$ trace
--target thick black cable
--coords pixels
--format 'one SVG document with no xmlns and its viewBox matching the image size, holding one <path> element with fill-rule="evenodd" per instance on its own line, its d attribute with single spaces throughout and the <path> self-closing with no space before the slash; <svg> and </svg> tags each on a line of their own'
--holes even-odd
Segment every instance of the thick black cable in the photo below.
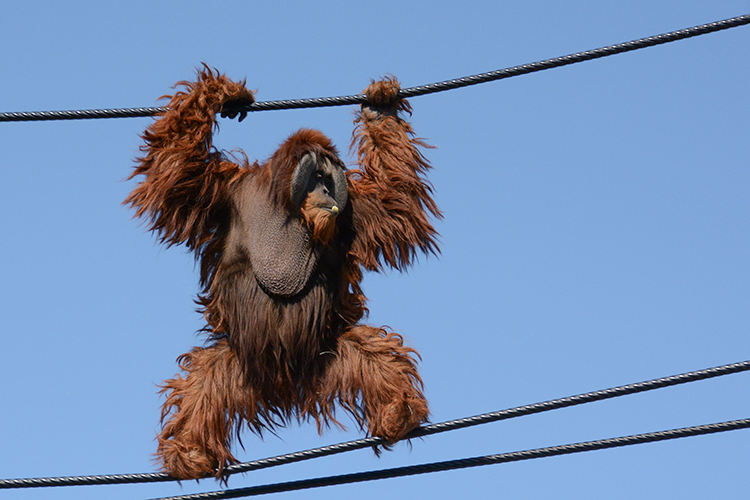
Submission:
<svg viewBox="0 0 750 500">
<path fill-rule="evenodd" d="M 548 401 L 425 426 L 415 430 L 407 438 L 415 438 L 469 427 L 603 400 L 722 376 L 741 372 L 750 371 L 750 360 L 621 386 Z M 135 474 L 96 475 L 61 477 L 0 479 L 0 489 L 119 484 L 177 481 L 166 473 L 137 473 Z M 370 447 L 384 443 L 384 439 L 372 437 L 243 463 L 227 467 L 225 471 L 228 475 L 273 467 Z"/>
<path fill-rule="evenodd" d="M 573 54 L 471 76 L 403 89 L 398 93 L 404 99 L 517 76 L 646 48 L 745 25 L 750 24 L 750 13 L 741 16 L 679 30 Z M 144 108 L 96 109 L 92 110 L 31 112 L 8 112 L 0 113 L 0 122 L 15 121 L 72 120 L 79 119 L 143 117 L 164 114 L 169 109 L 165 107 L 146 107 Z M 246 111 L 257 111 L 339 106 L 364 103 L 365 99 L 363 94 L 345 96 L 256 102 L 246 108 Z"/>
<path fill-rule="evenodd" d="M 741 429 L 750 428 L 750 419 L 731 421 L 614 438 L 499 454 L 400 467 L 302 480 L 202 493 L 161 498 L 156 500 L 214 500 L 254 496 L 272 493 L 284 492 L 407 476 L 534 459 L 661 441 Z"/>
<path fill-rule="evenodd" d="M 474 426 L 598 401 L 716 377 L 750 370 L 750 360 L 742 362 L 631 384 L 513 408 L 445 422 L 427 425 L 414 430 L 407 438 L 411 439 Z M 365 448 L 384 443 L 383 438 L 364 438 L 334 445 L 230 466 L 226 469 L 229 474 L 251 471 Z"/>
<path fill-rule="evenodd" d="M 141 107 L 139 108 L 100 109 L 57 111 L 23 112 L 6 112 L 0 113 L 0 122 L 70 120 L 87 119 L 121 118 L 140 117 L 147 117 L 165 113 L 170 109 L 166 107 Z"/>
</svg>

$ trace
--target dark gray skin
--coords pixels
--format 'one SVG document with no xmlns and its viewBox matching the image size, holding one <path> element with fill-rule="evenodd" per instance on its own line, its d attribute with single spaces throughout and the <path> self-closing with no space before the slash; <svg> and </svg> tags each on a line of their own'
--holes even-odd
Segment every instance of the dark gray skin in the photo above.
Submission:
<svg viewBox="0 0 750 500">
<path fill-rule="evenodd" d="M 294 209 L 299 210 L 309 193 L 316 193 L 320 199 L 326 199 L 325 203 L 320 207 L 330 210 L 336 214 L 340 213 L 346 206 L 348 199 L 348 193 L 345 174 L 339 166 L 333 164 L 326 158 L 318 158 L 315 153 L 309 153 L 304 156 L 295 169 L 291 181 L 291 199 Z"/>
<path fill-rule="evenodd" d="M 308 153 L 300 161 L 292 176 L 290 197 L 293 209 L 291 215 L 275 206 L 266 193 L 262 193 L 250 176 L 239 188 L 240 196 L 235 198 L 231 227 L 222 261 L 225 266 L 248 259 L 256 279 L 265 292 L 273 296 L 289 298 L 299 294 L 308 283 L 321 256 L 321 249 L 311 241 L 308 229 L 300 217 L 300 209 L 308 196 L 312 196 L 319 207 L 337 215 L 343 211 L 348 201 L 347 179 L 342 168 L 313 153 Z"/>
</svg>

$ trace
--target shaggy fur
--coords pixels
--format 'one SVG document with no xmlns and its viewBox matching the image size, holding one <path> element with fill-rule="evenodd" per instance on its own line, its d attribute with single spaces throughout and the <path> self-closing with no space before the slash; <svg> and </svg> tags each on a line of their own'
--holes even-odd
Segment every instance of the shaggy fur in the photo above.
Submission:
<svg viewBox="0 0 750 500">
<path fill-rule="evenodd" d="M 163 383 L 162 431 L 158 438 L 157 456 L 163 469 L 179 479 L 201 478 L 212 473 L 221 478 L 225 467 L 237 461 L 230 451 L 231 442 L 246 426 L 257 434 L 295 419 L 315 419 L 320 431 L 329 424 L 340 425 L 335 416 L 336 405 L 351 413 L 362 428 L 393 443 L 427 420 L 428 410 L 416 364 L 417 351 L 404 345 L 399 334 L 358 323 L 367 314 L 366 299 L 360 287 L 363 270 L 379 271 L 385 266 L 401 270 L 411 264 L 417 252 L 437 253 L 436 233 L 427 216 L 441 217 L 424 176 L 429 167 L 409 124 L 398 116 L 399 111 L 411 112 L 407 102 L 397 98 L 399 83 L 391 77 L 371 84 L 365 91 L 368 100 L 356 117 L 352 146 L 357 152 L 359 169 L 347 172 L 348 202 L 340 214 L 323 211 L 312 191 L 301 207 L 295 208 L 290 201 L 291 176 L 304 155 L 312 153 L 344 168 L 331 141 L 318 131 L 303 129 L 288 138 L 267 162 L 249 164 L 244 154 L 239 165 L 211 146 L 217 113 L 237 102 L 253 102 L 254 96 L 245 86 L 205 67 L 194 82 L 181 82 L 183 88 L 170 98 L 169 111 L 144 131 L 144 154 L 131 177 L 142 175 L 143 179 L 126 200 L 168 246 L 184 243 L 200 261 L 202 291 L 197 300 L 206 319 L 207 343 L 177 358 L 184 374 Z M 279 216 L 286 217 L 283 228 L 284 245 L 268 255 L 254 256 L 250 243 L 260 222 Z M 298 280 L 299 286 L 288 294 L 269 292 L 261 278 L 269 275 L 272 283 L 278 268 L 282 283 Z M 288 267 L 284 260 L 287 253 L 301 262 Z"/>
</svg>

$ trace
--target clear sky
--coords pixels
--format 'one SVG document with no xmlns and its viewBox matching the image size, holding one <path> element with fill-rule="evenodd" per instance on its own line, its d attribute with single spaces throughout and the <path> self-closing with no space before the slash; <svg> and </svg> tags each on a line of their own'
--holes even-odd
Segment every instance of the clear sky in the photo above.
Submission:
<svg viewBox="0 0 750 500">
<path fill-rule="evenodd" d="M 437 148 L 427 151 L 436 198 L 446 217 L 437 223 L 443 255 L 423 259 L 406 274 L 368 275 L 364 282 L 374 325 L 391 325 L 422 353 L 421 369 L 434 422 L 750 359 L 750 163 L 747 146 L 750 129 L 750 26 L 578 65 L 412 99 L 414 130 Z M 175 357 L 203 341 L 195 332 L 203 325 L 192 301 L 199 287 L 192 257 L 182 248 L 163 249 L 121 203 L 135 183 L 127 180 L 150 118 L 0 124 L 0 319 L 0 478 L 151 472 L 160 403 L 156 385 L 177 373 Z M 393 73 L 408 87 L 499 69 L 749 13 L 747 1 L 561 1 L 197 2 L 66 2 L 5 0 L 0 18 L 0 112 L 155 106 L 178 80 L 191 79 L 202 61 L 249 85 L 261 100 L 358 94 L 374 78 Z M 750 430 L 633 447 L 279 495 L 274 498 L 706 498 L 747 496 Z M 229 488 L 527 449 L 750 417 L 749 373 L 429 437 L 376 458 L 369 449 L 230 478 Z M 241 123 L 222 123 L 218 147 L 244 149 L 251 158 L 266 159 L 284 138 L 300 127 L 320 128 L 346 153 L 354 107 L 254 113 Z M 186 483 L 7 491 L 2 499 L 141 499 L 220 488 L 214 481 Z M 248 433 L 237 455 L 245 461 L 360 438 L 355 428 L 318 435 L 313 424 L 302 423 L 261 439 Z"/>
</svg>

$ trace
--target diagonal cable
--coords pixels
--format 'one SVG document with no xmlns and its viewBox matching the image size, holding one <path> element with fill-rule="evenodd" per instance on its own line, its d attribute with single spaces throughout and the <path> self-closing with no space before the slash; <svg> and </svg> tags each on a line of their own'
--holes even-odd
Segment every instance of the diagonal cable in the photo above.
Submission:
<svg viewBox="0 0 750 500">
<path fill-rule="evenodd" d="M 423 464 L 317 478 L 203 493 L 192 494 L 161 498 L 156 500 L 215 500 L 244 497 L 354 483 L 453 470 L 534 459 L 655 442 L 741 429 L 750 428 L 750 419 L 737 420 L 691 427 L 585 442 L 492 455 Z"/>
<path fill-rule="evenodd" d="M 415 438 L 488 423 L 589 403 L 722 376 L 741 372 L 750 371 L 750 360 L 742 362 L 734 363 L 641 382 L 513 408 L 425 426 L 414 430 L 407 438 Z M 0 479 L 0 489 L 93 485 L 141 483 L 177 481 L 166 473 L 137 473 L 133 474 L 97 475 L 61 477 Z M 238 464 L 227 467 L 224 472 L 228 475 L 273 467 L 370 447 L 385 443 L 382 438 L 370 437 L 333 445 Z"/>
<path fill-rule="evenodd" d="M 409 98 L 522 75 L 655 46 L 750 24 L 750 14 L 740 16 L 613 45 L 541 61 L 456 79 L 403 89 L 399 93 L 400 97 Z M 163 114 L 168 111 L 168 107 L 143 107 L 139 108 L 102 109 L 66 111 L 18 112 L 0 112 L 0 122 L 9 121 L 30 121 L 141 117 Z M 363 103 L 366 99 L 363 94 L 344 96 L 255 102 L 247 107 L 245 111 L 257 111 L 337 106 Z"/>
</svg>

